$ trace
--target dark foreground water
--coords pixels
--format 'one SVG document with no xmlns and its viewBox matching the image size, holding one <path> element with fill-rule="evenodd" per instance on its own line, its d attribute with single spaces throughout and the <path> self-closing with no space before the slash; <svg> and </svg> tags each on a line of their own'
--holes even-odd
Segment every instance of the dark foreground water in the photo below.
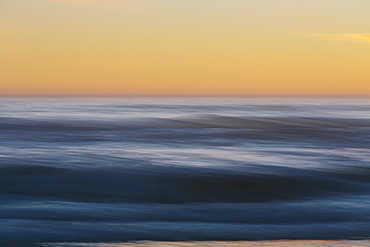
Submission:
<svg viewBox="0 0 370 247">
<path fill-rule="evenodd" d="M 138 240 L 174 241 L 312 239 L 362 239 L 370 237 L 370 99 L 306 99 L 238 98 L 156 98 L 64 98 L 52 99 L 2 98 L 0 105 L 0 246 L 64 242 L 64 246 L 77 246 L 75 242 L 90 242 L 89 246 L 107 246 L 101 242 L 120 242 Z"/>
</svg>

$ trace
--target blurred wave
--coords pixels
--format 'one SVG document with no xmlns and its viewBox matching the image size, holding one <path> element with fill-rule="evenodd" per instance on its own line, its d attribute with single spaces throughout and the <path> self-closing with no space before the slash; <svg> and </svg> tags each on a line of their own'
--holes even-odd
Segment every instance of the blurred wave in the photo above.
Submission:
<svg viewBox="0 0 370 247">
<path fill-rule="evenodd" d="M 179 118 L 149 118 L 122 120 L 103 120 L 47 119 L 37 120 L 17 118 L 12 118 L 4 117 L 0 118 L 0 130 L 9 130 L 26 131 L 30 130 L 37 131 L 85 131 L 108 130 L 118 130 L 148 128 L 206 128 L 255 129 L 259 130 L 278 129 L 301 128 L 328 129 L 327 128 L 370 128 L 370 119 L 355 119 L 316 117 L 234 117 L 218 115 L 197 115 L 195 116 L 187 116 Z"/>
<path fill-rule="evenodd" d="M 368 238 L 370 230 L 370 148 L 369 99 L 340 100 L 276 99 L 27 99 L 0 99 L 0 245 L 11 246 L 40 246 L 41 242 L 82 242 L 148 240 L 184 241 L 201 240 L 329 239 Z"/>
<path fill-rule="evenodd" d="M 201 202 L 249 202 L 305 199 L 315 197 L 355 194 L 367 194 L 370 188 L 370 169 L 366 167 L 353 167 L 340 170 L 312 170 L 300 168 L 269 166 L 264 167 L 249 165 L 245 165 L 237 167 L 230 166 L 226 169 L 220 169 L 208 167 L 172 167 L 149 165 L 142 164 L 134 166 L 121 164 L 113 167 L 83 168 L 60 168 L 31 165 L 9 165 L 0 167 L 0 192 L 6 194 L 12 194 L 68 200 L 103 202 L 109 201 L 114 202 L 137 202 L 176 203 Z"/>
</svg>

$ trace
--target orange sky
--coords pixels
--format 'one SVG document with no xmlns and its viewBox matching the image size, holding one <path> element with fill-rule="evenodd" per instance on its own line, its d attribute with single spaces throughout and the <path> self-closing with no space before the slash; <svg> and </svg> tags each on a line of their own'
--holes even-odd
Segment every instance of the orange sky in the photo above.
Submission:
<svg viewBox="0 0 370 247">
<path fill-rule="evenodd" d="M 79 96 L 98 95 L 290 95 L 296 96 L 305 95 L 321 96 L 356 95 L 370 96 L 370 3 L 366 0 L 286 0 L 282 1 L 270 0 L 120 0 L 4 0 L 0 4 L 0 96 L 73 95 Z"/>
</svg>

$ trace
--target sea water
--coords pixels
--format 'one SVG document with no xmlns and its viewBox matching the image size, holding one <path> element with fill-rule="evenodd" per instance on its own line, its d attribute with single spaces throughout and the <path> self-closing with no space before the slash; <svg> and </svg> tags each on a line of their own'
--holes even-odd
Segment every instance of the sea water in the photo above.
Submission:
<svg viewBox="0 0 370 247">
<path fill-rule="evenodd" d="M 362 98 L 1 98 L 0 104 L 0 244 L 8 246 L 34 243 L 43 246 L 57 246 L 59 241 L 68 246 L 89 242 L 91 246 L 108 246 L 107 243 L 133 241 L 212 241 L 302 239 L 364 239 L 370 236 L 370 99 Z"/>
</svg>

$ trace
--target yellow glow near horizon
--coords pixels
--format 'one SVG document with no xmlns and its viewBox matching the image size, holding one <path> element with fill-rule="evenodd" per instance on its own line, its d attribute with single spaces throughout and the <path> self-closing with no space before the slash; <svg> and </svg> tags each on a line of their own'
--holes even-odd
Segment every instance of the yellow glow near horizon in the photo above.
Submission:
<svg viewBox="0 0 370 247">
<path fill-rule="evenodd" d="M 370 43 L 370 33 L 351 33 L 349 34 L 300 34 L 316 38 L 323 39 L 340 41 L 353 42 L 366 42 Z"/>
<path fill-rule="evenodd" d="M 0 95 L 82 95 L 276 95 L 308 95 L 319 96 L 354 95 L 370 96 L 370 31 L 368 25 L 370 18 L 368 14 L 369 4 L 362 0 L 329 0 L 324 3 L 318 0 L 300 1 L 287 0 L 282 3 L 272 0 L 253 1 L 249 0 L 216 0 L 212 2 L 193 0 L 121 0 L 11 0 L 0 3 L 0 53 Z"/>
</svg>

